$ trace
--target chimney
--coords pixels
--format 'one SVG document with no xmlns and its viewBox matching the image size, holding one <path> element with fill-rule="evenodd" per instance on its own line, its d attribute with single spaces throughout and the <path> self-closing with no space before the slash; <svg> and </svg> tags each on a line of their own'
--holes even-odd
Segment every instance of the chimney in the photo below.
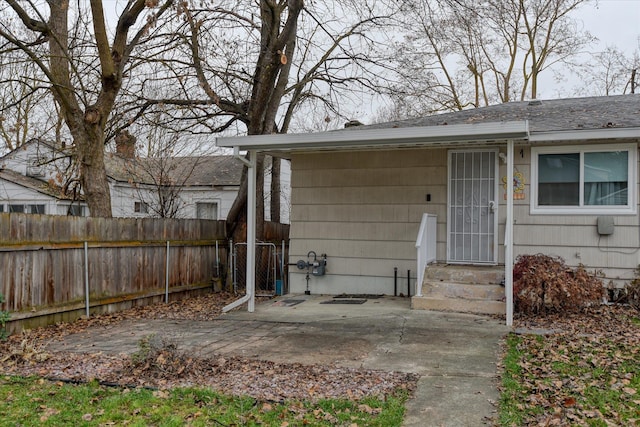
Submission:
<svg viewBox="0 0 640 427">
<path fill-rule="evenodd" d="M 127 131 L 126 130 L 121 132 L 115 137 L 116 149 L 117 154 L 124 158 L 133 159 L 135 156 L 135 148 L 136 138 Z"/>
</svg>

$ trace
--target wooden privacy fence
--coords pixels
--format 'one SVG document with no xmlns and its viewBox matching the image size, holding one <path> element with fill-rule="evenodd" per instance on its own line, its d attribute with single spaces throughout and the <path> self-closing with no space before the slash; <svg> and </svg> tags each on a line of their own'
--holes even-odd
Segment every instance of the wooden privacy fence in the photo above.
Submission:
<svg viewBox="0 0 640 427">
<path fill-rule="evenodd" d="M 212 287 L 214 278 L 223 274 L 227 257 L 224 221 L 157 219 L 120 219 L 92 218 L 0 213 L 0 292 L 6 298 L 0 309 L 11 312 L 10 332 L 42 324 L 74 319 L 84 314 L 109 311 L 160 301 L 172 295 L 191 293 Z"/>
</svg>

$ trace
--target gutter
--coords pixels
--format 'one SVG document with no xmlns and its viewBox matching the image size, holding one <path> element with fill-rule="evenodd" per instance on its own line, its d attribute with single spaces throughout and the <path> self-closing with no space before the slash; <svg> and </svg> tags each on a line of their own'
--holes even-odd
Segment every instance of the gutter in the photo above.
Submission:
<svg viewBox="0 0 640 427">
<path fill-rule="evenodd" d="M 524 140 L 529 139 L 529 126 L 528 121 L 512 121 L 471 124 L 444 125 L 420 127 L 344 130 L 314 133 L 257 135 L 216 138 L 216 145 L 220 147 L 233 148 L 236 153 L 241 149 L 262 151 L 328 149 L 365 148 L 372 148 L 406 146 L 435 146 L 443 144 L 502 141 L 507 139 Z"/>
<path fill-rule="evenodd" d="M 640 140 L 640 127 L 628 127 L 626 128 L 612 128 L 592 129 L 578 130 L 556 131 L 551 131 L 533 132 L 529 137 L 529 142 L 533 143 L 540 142 L 548 142 L 585 140 L 631 139 L 635 138 Z"/>
</svg>

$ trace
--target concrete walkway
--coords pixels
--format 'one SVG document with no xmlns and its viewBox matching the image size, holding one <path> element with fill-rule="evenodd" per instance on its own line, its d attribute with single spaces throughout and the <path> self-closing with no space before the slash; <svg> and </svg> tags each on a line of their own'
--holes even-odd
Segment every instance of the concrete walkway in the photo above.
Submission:
<svg viewBox="0 0 640 427">
<path fill-rule="evenodd" d="M 95 328 L 70 336 L 52 346 L 55 350 L 78 351 L 102 351 L 108 353 L 136 352 L 140 339 L 151 334 L 168 337 L 181 347 L 203 356 L 214 354 L 229 354 L 260 358 L 279 362 L 332 363 L 341 366 L 418 373 L 421 377 L 414 398 L 408 402 L 404 426 L 473 426 L 492 425 L 496 415 L 495 403 L 498 399 L 496 384 L 496 365 L 499 341 L 510 330 L 502 322 L 486 317 L 471 315 L 410 310 L 408 299 L 389 297 L 368 300 L 362 304 L 325 304 L 334 300 L 327 296 L 288 295 L 256 306 L 256 312 L 237 311 L 228 313 L 213 321 L 151 320 L 135 319 L 102 329 Z"/>
</svg>

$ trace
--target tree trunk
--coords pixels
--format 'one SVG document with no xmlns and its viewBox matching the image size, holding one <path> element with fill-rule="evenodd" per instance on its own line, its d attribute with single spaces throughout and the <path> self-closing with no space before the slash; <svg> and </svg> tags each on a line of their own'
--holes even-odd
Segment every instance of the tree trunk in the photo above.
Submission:
<svg viewBox="0 0 640 427">
<path fill-rule="evenodd" d="M 106 173 L 104 159 L 104 139 L 102 130 L 95 126 L 85 125 L 82 140 L 74 134 L 74 141 L 77 148 L 77 153 L 80 169 L 80 180 L 91 216 L 96 217 L 112 217 L 110 190 Z"/>
<path fill-rule="evenodd" d="M 260 0 L 261 22 L 261 49 L 253 76 L 252 91 L 247 113 L 247 134 L 252 135 L 268 135 L 277 132 L 275 121 L 280 104 L 285 91 L 292 59 L 295 48 L 297 21 L 303 7 L 303 0 L 290 0 L 286 2 L 273 2 L 266 0 Z M 259 241 L 264 239 L 264 154 L 258 154 L 256 161 L 256 200 L 257 204 L 256 223 L 256 237 Z M 246 205 L 247 183 L 246 175 L 243 171 L 241 187 L 227 218 L 228 231 L 234 229 L 238 223 L 238 214 Z M 283 25 L 281 20 L 285 16 L 287 21 Z"/>
<path fill-rule="evenodd" d="M 281 159 L 278 157 L 272 157 L 271 179 L 270 194 L 270 217 L 272 222 L 280 222 L 281 220 L 280 216 L 281 206 Z"/>
<path fill-rule="evenodd" d="M 84 114 L 72 90 L 72 85 L 70 77 L 70 61 L 68 45 L 68 2 L 64 0 L 49 0 L 51 13 L 49 24 L 52 34 L 49 41 L 50 55 L 49 59 L 51 72 L 52 92 L 72 136 L 76 151 L 76 160 L 79 164 L 80 181 L 91 216 L 106 217 L 112 217 L 110 193 L 104 162 L 104 128 L 110 105 L 87 107 Z M 119 87 L 112 87 L 112 93 L 106 98 L 110 101 L 114 99 Z"/>
</svg>

